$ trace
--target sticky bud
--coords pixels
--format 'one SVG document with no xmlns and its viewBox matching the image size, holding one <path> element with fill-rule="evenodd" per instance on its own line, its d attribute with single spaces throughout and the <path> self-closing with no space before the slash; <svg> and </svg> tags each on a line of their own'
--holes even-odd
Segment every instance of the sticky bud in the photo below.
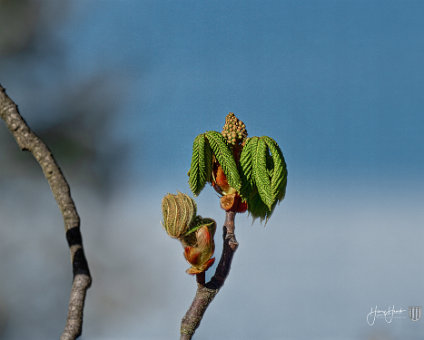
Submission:
<svg viewBox="0 0 424 340">
<path fill-rule="evenodd" d="M 226 192 L 228 191 L 230 187 L 228 183 L 228 181 L 225 175 L 221 166 L 219 165 L 216 172 L 215 179 L 216 184 L 220 187 L 221 191 Z"/>
<path fill-rule="evenodd" d="M 243 201 L 242 200 L 238 193 L 233 193 L 235 194 L 229 194 L 225 195 L 220 198 L 220 207 L 226 211 L 231 211 L 241 213 L 245 212 L 247 209 L 247 202 Z"/>
<path fill-rule="evenodd" d="M 214 251 L 214 241 L 213 239 L 216 228 L 216 222 L 210 219 L 201 219 L 199 223 L 207 223 L 202 225 L 193 233 L 185 237 L 182 241 L 184 248 L 184 257 L 191 266 L 186 272 L 193 275 L 198 274 L 205 271 L 213 264 L 215 259 L 211 258 Z"/>
<path fill-rule="evenodd" d="M 230 211 L 235 208 L 236 204 L 237 206 L 236 194 L 227 194 L 229 195 L 225 195 L 220 198 L 220 207 L 226 211 Z"/>
</svg>

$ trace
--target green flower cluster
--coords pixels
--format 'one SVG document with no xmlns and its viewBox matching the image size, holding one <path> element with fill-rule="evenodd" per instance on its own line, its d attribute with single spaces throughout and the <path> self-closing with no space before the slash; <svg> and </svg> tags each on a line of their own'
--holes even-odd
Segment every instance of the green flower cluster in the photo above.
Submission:
<svg viewBox="0 0 424 340">
<path fill-rule="evenodd" d="M 233 114 L 235 113 L 230 112 L 226 117 L 226 119 L 224 127 L 223 126 L 222 134 L 227 141 L 228 144 L 233 145 L 234 145 L 240 141 L 241 141 L 247 137 L 247 132 L 245 126 L 246 125 Z"/>
</svg>

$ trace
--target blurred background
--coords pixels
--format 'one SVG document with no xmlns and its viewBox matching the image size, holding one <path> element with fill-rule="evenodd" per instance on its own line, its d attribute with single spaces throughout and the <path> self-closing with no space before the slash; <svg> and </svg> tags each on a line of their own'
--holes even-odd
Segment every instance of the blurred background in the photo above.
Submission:
<svg viewBox="0 0 424 340">
<path fill-rule="evenodd" d="M 178 339 L 180 321 L 191 302 L 196 288 L 194 278 L 184 273 L 187 266 L 179 243 L 169 238 L 161 227 L 161 199 L 168 192 L 189 192 L 187 178 L 193 137 L 207 130 L 221 131 L 227 113 L 233 111 L 246 124 L 249 136 L 271 135 L 283 149 L 289 172 L 286 198 L 266 226 L 242 214 L 235 219 L 239 245 L 228 280 L 206 313 L 195 339 L 364 339 L 369 340 L 422 339 L 424 318 L 412 323 L 405 311 L 390 323 L 378 318 L 372 327 L 366 321 L 371 308 L 400 310 L 424 305 L 423 242 L 424 101 L 424 3 L 420 1 L 224 1 L 0 0 L 0 82 L 34 131 L 49 145 L 68 179 L 81 219 L 85 250 L 94 281 L 87 295 L 83 339 Z M 31 154 L 21 152 L 4 124 L 0 126 L 0 339 L 57 339 L 65 324 L 72 274 L 62 219 L 45 179 Z M 197 199 L 199 214 L 216 219 L 219 226 L 225 219 L 215 193 L 208 185 Z M 221 251 L 220 227 L 215 237 L 217 259 Z"/>
</svg>

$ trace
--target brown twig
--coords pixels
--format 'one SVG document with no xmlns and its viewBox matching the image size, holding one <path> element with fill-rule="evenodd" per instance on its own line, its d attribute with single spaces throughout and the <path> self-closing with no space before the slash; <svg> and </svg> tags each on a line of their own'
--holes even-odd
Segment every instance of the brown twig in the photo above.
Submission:
<svg viewBox="0 0 424 340">
<path fill-rule="evenodd" d="M 67 320 L 65 328 L 59 340 L 75 340 L 81 333 L 82 329 L 83 311 L 86 293 L 91 284 L 91 277 L 86 259 L 84 253 L 80 228 L 80 220 L 75 205 L 71 196 L 69 186 L 63 174 L 53 156 L 48 148 L 39 137 L 34 134 L 19 113 L 17 106 L 7 95 L 4 88 L 0 84 L 0 116 L 5 122 L 8 128 L 14 137 L 21 150 L 30 151 L 40 165 L 63 216 L 67 240 L 70 248 L 71 258 L 73 269 L 73 282 L 70 297 Z"/>
<path fill-rule="evenodd" d="M 238 243 L 234 235 L 235 226 L 234 221 L 236 213 L 230 211 L 226 213 L 226 218 L 223 229 L 223 248 L 220 260 L 214 275 L 209 282 L 205 283 L 204 273 L 197 275 L 197 280 L 198 286 L 195 297 L 190 307 L 182 320 L 180 332 L 181 334 L 180 340 L 190 340 L 200 323 L 207 308 L 220 289 L 223 285 L 229 273 L 233 256 L 238 246 Z"/>
</svg>

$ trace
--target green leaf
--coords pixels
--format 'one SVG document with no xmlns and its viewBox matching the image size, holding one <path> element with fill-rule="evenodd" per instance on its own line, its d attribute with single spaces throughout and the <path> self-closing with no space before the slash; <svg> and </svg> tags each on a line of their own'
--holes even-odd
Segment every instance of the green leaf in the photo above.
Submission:
<svg viewBox="0 0 424 340">
<path fill-rule="evenodd" d="M 248 205 L 248 210 L 254 219 L 257 218 L 268 220 L 274 211 L 276 204 L 284 198 L 287 180 L 287 173 L 286 164 L 281 150 L 276 142 L 270 137 L 264 136 L 263 138 L 255 137 L 247 139 L 241 153 L 240 160 L 240 172 L 243 185 L 241 191 L 242 198 L 246 200 Z"/>
<path fill-rule="evenodd" d="M 256 149 L 259 138 L 257 137 L 253 137 L 247 139 L 241 153 L 240 158 L 240 165 L 243 174 L 246 179 L 247 180 L 251 183 L 253 183 L 253 171 L 252 173 L 253 165 L 253 156 Z"/>
<path fill-rule="evenodd" d="M 255 221 L 256 218 L 260 218 L 261 222 L 265 219 L 267 221 L 271 213 L 267 206 L 265 204 L 262 200 L 256 188 L 251 193 L 248 200 L 248 211 Z"/>
<path fill-rule="evenodd" d="M 192 156 L 191 167 L 189 173 L 189 184 L 191 189 L 195 196 L 199 194 L 204 187 L 206 183 L 210 178 L 212 169 L 212 152 L 204 134 L 199 134 L 195 139 L 193 143 L 193 151 Z"/>
<path fill-rule="evenodd" d="M 241 180 L 234 157 L 223 136 L 219 132 L 213 131 L 209 131 L 205 133 L 205 134 L 211 148 L 217 160 L 221 166 L 230 186 L 240 192 L 241 184 Z"/>
<path fill-rule="evenodd" d="M 282 200 L 284 198 L 287 180 L 287 170 L 285 161 L 281 150 L 276 141 L 269 137 L 265 136 L 260 139 L 264 140 L 271 153 L 272 158 L 273 170 L 271 176 L 271 189 L 274 202 Z"/>
<path fill-rule="evenodd" d="M 207 139 L 206 138 L 205 145 L 205 154 L 204 152 L 205 158 L 205 174 L 206 182 L 211 181 L 212 175 L 212 168 L 213 164 L 212 157 L 212 150 L 209 143 Z"/>
<path fill-rule="evenodd" d="M 239 164 L 240 168 L 240 173 L 242 181 L 242 187 L 240 193 L 243 198 L 248 198 L 250 192 L 251 192 L 254 185 L 253 172 L 253 156 L 255 152 L 259 138 L 257 137 L 253 137 L 251 138 L 247 138 L 246 140 L 240 156 L 240 160 Z"/>
<path fill-rule="evenodd" d="M 261 138 L 260 138 L 254 151 L 253 158 L 253 173 L 254 181 L 259 193 L 260 197 L 265 204 L 270 211 L 274 201 L 271 186 L 271 181 L 267 169 L 267 158 L 268 148 L 266 142 Z"/>
<path fill-rule="evenodd" d="M 214 221 L 207 221 L 204 219 L 202 219 L 194 226 L 185 233 L 184 236 L 187 236 L 191 234 L 196 231 L 202 227 L 206 225 L 207 227 L 211 226 L 216 222 Z"/>
<path fill-rule="evenodd" d="M 216 229 L 216 223 L 213 219 L 207 218 L 203 218 L 200 216 L 196 216 L 196 217 L 193 223 L 190 228 L 183 236 L 183 237 L 179 239 L 182 241 L 183 247 L 190 246 L 196 246 L 197 242 L 196 231 L 202 227 L 206 225 L 213 239 Z"/>
</svg>

